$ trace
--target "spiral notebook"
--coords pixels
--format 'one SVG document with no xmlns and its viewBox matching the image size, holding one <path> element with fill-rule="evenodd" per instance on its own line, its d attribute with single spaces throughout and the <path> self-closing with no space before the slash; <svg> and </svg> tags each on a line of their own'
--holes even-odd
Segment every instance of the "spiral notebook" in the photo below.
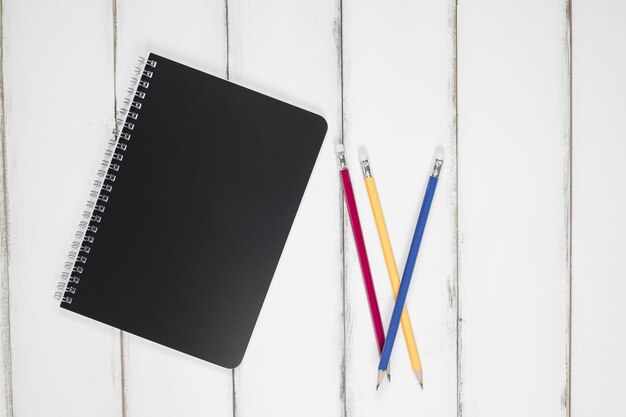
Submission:
<svg viewBox="0 0 626 417">
<path fill-rule="evenodd" d="M 138 75 L 129 91 L 128 104 L 97 177 L 55 296 L 63 308 L 218 365 L 232 369 L 241 362 L 327 130 L 327 124 L 321 116 L 151 53 L 138 67 Z"/>
</svg>

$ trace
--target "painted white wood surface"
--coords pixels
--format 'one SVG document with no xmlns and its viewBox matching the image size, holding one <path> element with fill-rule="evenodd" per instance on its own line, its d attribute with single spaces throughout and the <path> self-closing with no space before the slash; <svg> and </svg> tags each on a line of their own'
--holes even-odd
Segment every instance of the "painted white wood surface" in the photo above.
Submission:
<svg viewBox="0 0 626 417">
<path fill-rule="evenodd" d="M 116 89 L 118 106 L 124 106 L 122 101 L 127 95 L 126 91 L 137 57 L 150 51 L 222 77 L 226 74 L 226 46 L 225 1 L 185 1 L 164 0 L 157 2 L 147 1 L 117 1 L 116 6 Z M 233 407 L 232 390 L 232 371 L 212 365 L 200 360 L 132 335 L 125 334 L 124 341 L 125 408 L 129 417 L 156 416 L 231 416 Z"/>
<path fill-rule="evenodd" d="M 412 323 L 424 370 L 424 391 L 420 389 L 410 364 L 402 331 L 397 337 L 391 363 L 392 383 L 385 381 L 377 393 L 375 387 L 378 356 L 361 274 L 348 219 L 345 220 L 347 309 L 346 368 L 346 394 L 348 415 L 423 415 L 456 416 L 456 238 L 455 221 L 456 211 L 454 65 L 454 2 L 403 1 L 392 7 L 385 1 L 360 2 L 350 0 L 343 3 L 344 88 L 345 140 L 353 182 L 384 325 L 386 332 L 393 307 L 393 296 L 358 159 L 360 146 L 368 151 L 400 274 L 403 269 L 437 147 L 444 151 L 446 158 L 407 301 Z"/>
<path fill-rule="evenodd" d="M 341 396 L 342 372 L 342 348 L 341 221 L 339 210 L 338 176 L 334 156 L 334 144 L 339 138 L 341 126 L 340 75 L 338 41 L 339 8 L 335 0 L 310 0 L 294 2 L 288 0 L 255 2 L 232 0 L 229 4 L 229 75 L 232 80 L 323 115 L 329 124 L 328 133 L 293 227 L 242 365 L 235 372 L 236 415 L 244 417 L 260 416 L 339 416 L 344 408 Z"/>
<path fill-rule="evenodd" d="M 572 268 L 572 417 L 623 414 L 626 366 L 626 328 L 622 322 L 626 315 L 626 269 L 623 264 L 626 230 L 626 201 L 624 197 L 626 188 L 626 28 L 626 3 L 618 1 L 597 1 L 575 0 L 572 5 L 573 19 L 573 115 Z"/>
<path fill-rule="evenodd" d="M 7 247 L 0 251 L 2 363 L 0 386 L 0 416 L 288 416 L 295 415 L 378 416 L 383 414 L 445 416 L 561 416 L 616 415 L 621 411 L 626 335 L 619 325 L 626 293 L 619 256 L 623 251 L 624 171 L 624 52 L 626 10 L 621 2 L 573 0 L 573 93 L 570 97 L 568 1 L 488 2 L 431 2 L 235 0 L 50 2 L 6 0 L 2 1 L 4 133 L 7 208 Z M 121 102 L 136 56 L 148 50 L 163 54 L 238 82 L 325 115 L 330 130 L 242 366 L 233 373 L 60 310 L 52 295 L 113 121 L 115 102 Z M 424 366 L 425 390 L 420 391 L 410 370 L 401 334 L 392 360 L 393 381 L 374 392 L 377 354 L 349 224 L 342 216 L 333 142 L 344 136 L 385 324 L 392 310 L 390 288 L 358 163 L 358 147 L 369 150 L 399 267 L 401 271 L 436 146 L 443 147 L 446 159 L 409 298 L 409 307 Z M 570 301 L 570 242 L 572 274 L 572 305 Z M 568 113 L 573 96 L 572 133 Z M 345 280 L 345 313 L 343 307 L 342 276 Z M 327 308 L 316 311 L 318 298 Z"/>
<path fill-rule="evenodd" d="M 61 309 L 52 297 L 75 232 L 107 139 L 114 113 L 112 7 L 109 1 L 82 2 L 14 1 L 3 1 L 3 62 L 8 201 L 10 248 L 9 262 L 13 405 L 13 416 L 122 416 L 119 332 Z"/>
<path fill-rule="evenodd" d="M 569 297 L 568 231 L 569 175 L 569 84 L 566 1 L 524 1 L 460 1 L 458 9 L 458 168 L 459 223 L 460 375 L 460 408 L 463 416 L 567 416 L 568 301 Z"/>
</svg>

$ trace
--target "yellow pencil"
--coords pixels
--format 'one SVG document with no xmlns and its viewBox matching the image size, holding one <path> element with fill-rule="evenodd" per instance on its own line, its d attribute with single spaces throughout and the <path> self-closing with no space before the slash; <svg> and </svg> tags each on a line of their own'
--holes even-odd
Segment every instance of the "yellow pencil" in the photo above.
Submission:
<svg viewBox="0 0 626 417">
<path fill-rule="evenodd" d="M 363 149 L 359 154 L 365 183 L 375 222 L 385 261 L 395 300 L 398 293 L 400 285 L 400 280 L 394 256 L 376 187 L 368 157 Z M 401 320 L 401 324 L 412 368 L 421 387 L 423 388 L 422 367 L 407 308 L 405 307 L 402 312 Z"/>
</svg>

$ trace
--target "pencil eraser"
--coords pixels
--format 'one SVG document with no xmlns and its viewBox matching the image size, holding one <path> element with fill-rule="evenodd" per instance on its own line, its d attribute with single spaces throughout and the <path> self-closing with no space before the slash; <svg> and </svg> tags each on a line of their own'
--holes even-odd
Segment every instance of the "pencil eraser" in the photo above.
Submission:
<svg viewBox="0 0 626 417">
<path fill-rule="evenodd" d="M 359 150 L 359 160 L 362 161 L 369 160 L 367 152 L 364 147 L 360 147 Z"/>
<path fill-rule="evenodd" d="M 340 143 L 335 145 L 335 152 L 337 153 L 344 152 L 344 148 L 343 144 Z"/>
<path fill-rule="evenodd" d="M 444 160 L 444 154 L 443 149 L 442 149 L 439 147 L 436 152 L 436 157 L 434 157 L 438 160 Z"/>
</svg>

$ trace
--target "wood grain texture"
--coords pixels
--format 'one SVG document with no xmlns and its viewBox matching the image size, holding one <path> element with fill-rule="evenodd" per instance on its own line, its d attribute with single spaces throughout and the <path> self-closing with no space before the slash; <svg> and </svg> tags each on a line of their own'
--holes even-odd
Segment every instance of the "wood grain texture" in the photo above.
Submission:
<svg viewBox="0 0 626 417">
<path fill-rule="evenodd" d="M 437 149 L 444 152 L 445 160 L 407 302 L 424 369 L 424 391 L 420 389 L 411 367 L 402 333 L 398 335 L 391 360 L 392 383 L 385 381 L 377 393 L 375 387 L 378 357 L 361 277 L 349 224 L 346 218 L 346 279 L 348 334 L 346 341 L 346 382 L 347 416 L 382 415 L 407 416 L 412 415 L 455 416 L 457 411 L 456 346 L 456 174 L 454 48 L 455 2 L 404 1 L 393 5 L 383 1 L 362 2 L 343 0 L 344 96 L 345 141 L 374 279 L 386 331 L 393 307 L 392 292 L 358 160 L 358 149 L 363 146 L 369 154 L 399 271 L 403 271 L 421 203 Z"/>
<path fill-rule="evenodd" d="M 333 0 L 281 1 L 250 1 L 229 0 L 229 72 L 231 80 L 323 115 L 329 124 L 327 136 L 300 207 L 242 365 L 236 371 L 236 415 L 244 417 L 259 416 L 339 416 L 343 408 L 341 397 L 341 267 L 339 203 L 339 183 L 333 148 L 340 135 L 340 82 L 338 49 L 338 3 Z"/>
<path fill-rule="evenodd" d="M 5 0 L 3 4 L 3 74 L 4 78 L 6 162 L 9 223 L 9 260 L 13 403 L 14 416 L 122 416 L 119 338 L 116 331 L 61 309 L 52 297 L 71 244 L 99 162 L 102 157 L 113 116 L 113 41 L 111 4 L 107 1 L 86 2 L 78 1 L 54 2 Z"/>
<path fill-rule="evenodd" d="M 568 256 L 569 152 L 569 69 L 566 1 L 503 1 L 461 1 L 458 10 L 458 48 L 459 256 L 460 340 L 460 410 L 463 416 L 564 416 L 568 414 L 567 391 L 569 272 Z"/>
<path fill-rule="evenodd" d="M 626 28 L 626 3 L 618 1 L 597 1 L 575 0 L 572 5 L 573 26 L 573 100 L 572 285 L 572 417 L 623 414 L 626 365 L 626 329 L 622 322 L 626 314 L 626 285 L 623 258 L 626 248 L 624 237 L 626 233 L 624 186 L 626 182 L 626 143 L 624 139 L 626 132 Z"/>
<path fill-rule="evenodd" d="M 193 1 L 179 2 L 171 0 L 147 1 L 131 1 L 123 0 L 116 3 L 116 89 L 118 107 L 122 103 L 137 57 L 148 52 L 154 52 L 218 76 L 226 76 L 226 48 L 225 3 L 221 1 Z M 124 354 L 125 397 L 127 417 L 151 416 L 232 416 L 233 409 L 231 371 L 213 365 L 132 335 L 125 335 Z M 177 138 L 171 138 L 174 144 Z"/>
</svg>

